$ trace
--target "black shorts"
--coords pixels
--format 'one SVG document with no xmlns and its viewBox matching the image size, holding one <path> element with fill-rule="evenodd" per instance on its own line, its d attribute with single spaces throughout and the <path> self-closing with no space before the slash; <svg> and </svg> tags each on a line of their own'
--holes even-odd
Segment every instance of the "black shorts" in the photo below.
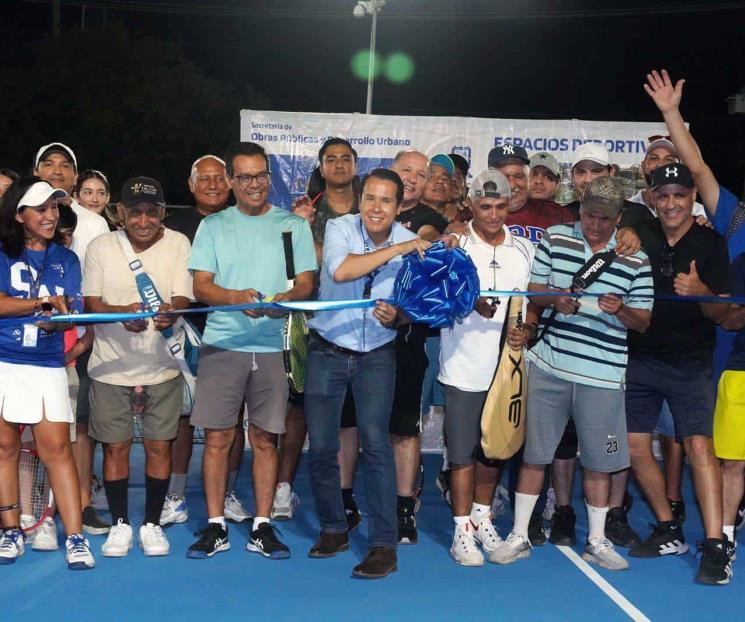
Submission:
<svg viewBox="0 0 745 622">
<path fill-rule="evenodd" d="M 396 378 L 392 411 L 389 432 L 395 435 L 405 437 L 419 436 L 421 429 L 421 413 L 422 387 L 428 364 L 428 360 L 425 349 L 425 344 L 429 329 L 426 325 L 418 324 L 412 324 L 398 328 L 396 340 Z"/>
<path fill-rule="evenodd" d="M 716 393 L 712 375 L 712 361 L 693 358 L 667 361 L 658 358 L 630 354 L 626 374 L 626 399 L 627 428 L 629 433 L 653 433 L 663 402 L 667 402 L 673 417 L 677 440 L 696 435 L 712 438 Z"/>
</svg>

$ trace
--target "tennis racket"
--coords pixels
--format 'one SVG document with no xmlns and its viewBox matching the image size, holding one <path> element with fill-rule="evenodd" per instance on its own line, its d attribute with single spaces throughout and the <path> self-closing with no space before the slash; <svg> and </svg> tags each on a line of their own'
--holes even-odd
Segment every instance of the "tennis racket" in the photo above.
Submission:
<svg viewBox="0 0 745 622">
<path fill-rule="evenodd" d="M 523 296 L 510 296 L 507 316 L 502 333 L 502 344 L 499 362 L 482 411 L 481 424 L 481 446 L 486 457 L 492 459 L 507 459 L 513 456 L 525 442 L 525 414 L 527 386 L 527 379 L 523 349 L 513 349 L 506 340 L 507 328 L 522 328 L 522 320 Z"/>
<path fill-rule="evenodd" d="M 54 499 L 48 476 L 47 469 L 34 448 L 23 447 L 20 452 L 19 463 L 19 479 L 21 527 L 24 532 L 29 533 L 38 528 L 46 518 L 52 516 L 53 512 Z M 20 426 L 22 438 L 25 426 Z"/>
<path fill-rule="evenodd" d="M 306 374 L 306 368 L 309 345 L 309 331 L 305 313 L 298 311 L 292 311 L 287 316 L 284 326 L 284 334 L 283 355 L 285 368 L 290 390 L 293 394 L 298 395 L 303 394 Z M 286 265 L 286 272 L 288 283 L 288 289 L 293 286 L 295 277 L 294 255 L 292 244 L 292 231 L 282 232 L 283 245 Z"/>
</svg>

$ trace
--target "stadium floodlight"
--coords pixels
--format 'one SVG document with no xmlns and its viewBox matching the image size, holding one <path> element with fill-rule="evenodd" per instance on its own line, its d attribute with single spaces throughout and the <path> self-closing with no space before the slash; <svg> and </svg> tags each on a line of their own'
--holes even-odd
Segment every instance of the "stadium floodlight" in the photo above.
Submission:
<svg viewBox="0 0 745 622">
<path fill-rule="evenodd" d="M 372 102 L 375 61 L 377 16 L 385 5 L 386 0 L 359 0 L 356 4 L 353 10 L 353 15 L 358 18 L 363 17 L 368 14 L 372 16 L 370 43 L 369 52 L 368 81 L 366 107 L 366 114 L 371 114 L 372 110 Z"/>
</svg>

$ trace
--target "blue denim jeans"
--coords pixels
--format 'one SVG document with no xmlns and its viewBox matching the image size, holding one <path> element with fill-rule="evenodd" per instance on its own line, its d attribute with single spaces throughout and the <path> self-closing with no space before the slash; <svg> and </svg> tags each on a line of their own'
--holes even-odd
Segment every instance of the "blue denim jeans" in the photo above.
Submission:
<svg viewBox="0 0 745 622">
<path fill-rule="evenodd" d="M 369 353 L 355 355 L 338 352 L 317 338 L 311 338 L 305 387 L 304 407 L 310 442 L 310 467 L 311 481 L 322 532 L 346 533 L 347 525 L 342 498 L 338 462 L 340 419 L 346 392 L 350 389 L 354 399 L 359 436 L 365 464 L 365 481 L 369 520 L 368 538 L 370 547 L 377 546 L 395 548 L 397 544 L 396 487 L 395 463 L 389 435 L 389 428 L 395 380 L 395 350 L 392 344 Z"/>
</svg>

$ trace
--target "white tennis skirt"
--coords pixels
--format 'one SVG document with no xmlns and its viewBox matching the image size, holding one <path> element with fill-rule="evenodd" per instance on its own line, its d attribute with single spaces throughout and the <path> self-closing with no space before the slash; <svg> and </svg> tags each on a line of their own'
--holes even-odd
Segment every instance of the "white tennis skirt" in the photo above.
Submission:
<svg viewBox="0 0 745 622">
<path fill-rule="evenodd" d="M 67 371 L 64 367 L 54 368 L 20 364 L 14 364 L 0 361 L 0 415 L 5 421 L 24 424 L 32 424 L 39 423 L 44 415 L 48 421 L 74 423 L 74 418 L 71 406 Z"/>
</svg>

